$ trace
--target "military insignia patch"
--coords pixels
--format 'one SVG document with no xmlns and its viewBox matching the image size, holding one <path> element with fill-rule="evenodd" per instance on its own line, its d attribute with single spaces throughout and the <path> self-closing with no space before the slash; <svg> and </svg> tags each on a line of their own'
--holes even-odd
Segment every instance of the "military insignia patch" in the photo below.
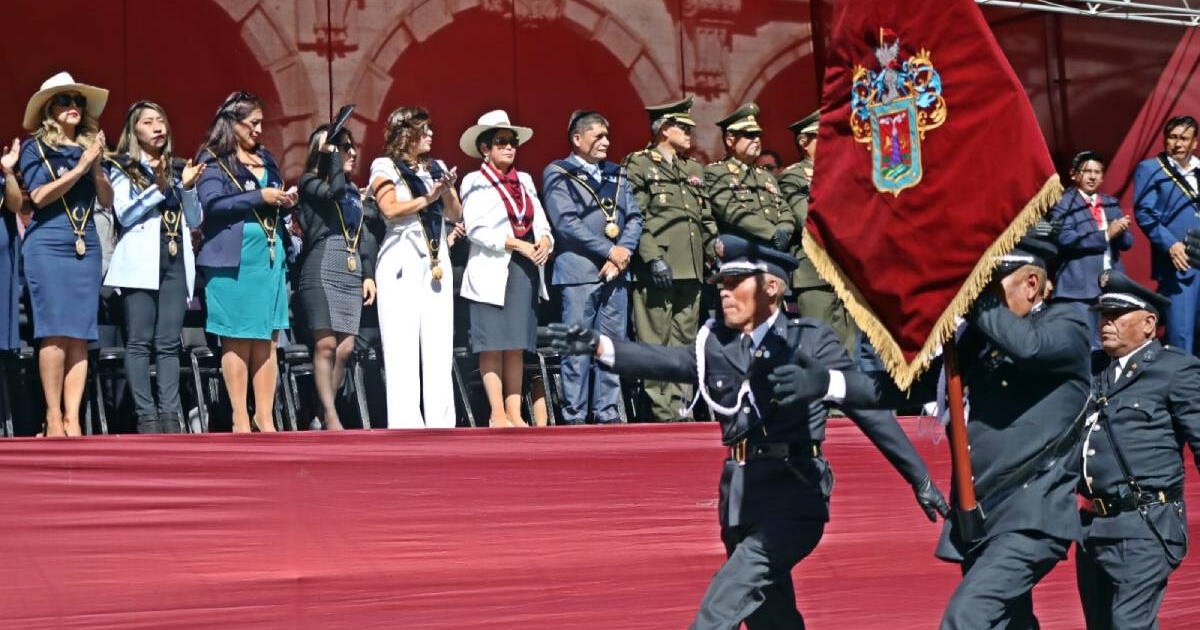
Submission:
<svg viewBox="0 0 1200 630">
<path fill-rule="evenodd" d="M 733 174 L 740 174 L 740 167 L 736 163 L 732 162 L 728 162 L 727 165 L 728 170 Z"/>
<path fill-rule="evenodd" d="M 904 60 L 898 35 L 890 29 L 881 27 L 875 57 L 881 67 L 878 71 L 856 65 L 852 74 L 850 125 L 855 141 L 870 145 L 874 186 L 881 192 L 888 192 L 897 197 L 902 191 L 918 184 L 922 180 L 921 144 L 926 132 L 942 125 L 947 118 L 947 106 L 942 94 L 941 77 L 932 64 L 930 51 L 922 49 Z"/>
</svg>

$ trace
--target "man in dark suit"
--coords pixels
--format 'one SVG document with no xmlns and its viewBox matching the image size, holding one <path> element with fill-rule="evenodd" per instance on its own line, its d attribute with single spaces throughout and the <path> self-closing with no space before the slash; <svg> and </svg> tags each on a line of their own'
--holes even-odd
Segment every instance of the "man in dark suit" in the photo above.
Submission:
<svg viewBox="0 0 1200 630">
<path fill-rule="evenodd" d="M 1090 151 L 1083 151 L 1073 158 L 1070 174 L 1076 186 L 1067 188 L 1060 201 L 1049 211 L 1048 221 L 1059 226 L 1055 238 L 1059 251 L 1060 262 L 1054 281 L 1054 301 L 1073 302 L 1089 307 L 1093 305 L 1100 292 L 1095 280 L 1103 271 L 1124 269 L 1120 259 L 1121 252 L 1129 249 L 1133 243 L 1133 236 L 1129 229 L 1131 219 L 1124 215 L 1116 198 L 1100 193 L 1098 189 L 1103 182 L 1105 165 L 1100 156 Z M 1097 348 L 1097 318 L 1090 316 L 1092 348 Z"/>
<path fill-rule="evenodd" d="M 1195 458 L 1200 451 L 1200 360 L 1178 349 L 1161 345 L 1155 338 L 1159 313 L 1169 307 L 1169 300 L 1137 284 L 1117 271 L 1100 276 L 1103 289 L 1095 309 L 1100 313 L 1102 350 L 1092 354 L 1093 380 L 1098 404 L 1085 433 L 1079 491 L 1089 502 L 1082 515 L 1085 535 L 1076 555 L 1078 585 L 1089 630 L 1158 629 L 1157 616 L 1169 578 L 1186 553 L 1187 525 L 1183 500 L 1184 468 L 1181 449 L 1184 442 L 1190 444 Z"/>
<path fill-rule="evenodd" d="M 628 315 L 628 266 L 642 234 L 642 217 L 623 168 L 606 159 L 609 145 L 607 120 L 596 112 L 578 111 L 573 113 L 568 125 L 571 155 L 548 165 L 543 173 L 543 201 L 555 238 L 555 255 L 552 283 L 561 290 L 563 322 L 597 329 L 617 339 L 626 338 Z M 590 411 L 598 424 L 619 421 L 620 390 L 618 377 L 610 372 L 597 370 L 589 356 L 571 356 L 563 359 L 561 366 L 565 402 L 562 412 L 565 423 L 580 424 L 586 421 Z"/>
<path fill-rule="evenodd" d="M 1184 241 L 1187 232 L 1200 227 L 1200 188 L 1197 179 L 1200 160 L 1193 154 L 1197 144 L 1197 120 L 1189 116 L 1176 116 L 1164 124 L 1164 152 L 1137 165 L 1134 175 L 1134 216 L 1139 226 L 1150 241 L 1152 277 L 1158 282 L 1158 292 L 1171 300 L 1171 306 L 1164 312 L 1166 329 L 1165 343 L 1196 355 L 1195 332 L 1197 319 L 1200 314 L 1200 279 L 1188 263 Z"/>
<path fill-rule="evenodd" d="M 698 630 L 736 630 L 744 620 L 751 630 L 804 628 L 804 622 L 796 607 L 790 570 L 813 550 L 822 536 L 834 479 L 829 464 L 822 456 L 821 443 L 825 436 L 826 406 L 823 400 L 807 401 L 777 395 L 775 383 L 800 349 L 842 369 L 852 369 L 849 357 L 829 327 L 812 319 L 790 320 L 779 307 L 797 260 L 789 255 L 735 236 L 722 236 L 721 266 L 715 281 L 720 283 L 722 323 L 708 320 L 692 347 L 665 347 L 621 341 L 579 327 L 552 325 L 551 341 L 561 352 L 590 354 L 619 374 L 698 383 L 699 392 L 721 423 L 724 444 L 731 448 L 720 481 L 719 521 L 728 559 L 709 585 L 691 628 Z M 926 468 L 891 412 L 873 412 L 845 410 L 913 487 L 919 503 L 931 520 L 948 509 Z"/>
<path fill-rule="evenodd" d="M 1074 488 L 1079 479 L 1079 443 L 1090 390 L 1089 342 L 1084 312 L 1074 306 L 1047 304 L 1042 300 L 1048 259 L 1054 255 L 1053 244 L 1026 236 L 1015 250 L 1000 260 L 993 281 L 969 312 L 957 348 L 969 405 L 968 440 L 975 489 L 985 518 L 981 524 L 967 519 L 951 519 L 938 550 L 939 557 L 962 562 L 963 577 L 947 607 L 940 627 L 946 630 L 980 630 L 988 628 L 1038 628 L 1032 607 L 1031 588 L 1066 556 L 1071 541 L 1080 539 L 1081 529 Z M 845 403 L 854 407 L 891 407 L 901 402 L 928 402 L 936 397 L 940 359 L 915 386 L 911 393 L 900 392 L 886 372 L 843 374 L 816 366 L 820 362 L 798 357 L 802 367 L 791 368 L 790 394 L 808 399 L 826 397 L 832 383 L 845 382 Z"/>
</svg>

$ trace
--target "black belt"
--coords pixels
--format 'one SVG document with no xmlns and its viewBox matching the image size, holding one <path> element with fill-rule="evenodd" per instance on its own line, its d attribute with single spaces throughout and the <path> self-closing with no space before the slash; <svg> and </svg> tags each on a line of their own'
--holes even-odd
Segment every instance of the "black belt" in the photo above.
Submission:
<svg viewBox="0 0 1200 630">
<path fill-rule="evenodd" d="M 813 458 L 822 456 L 821 443 L 813 441 L 797 442 L 763 442 L 750 444 L 744 439 L 730 447 L 730 459 L 739 463 L 754 460 L 785 460 L 794 457 Z"/>
<path fill-rule="evenodd" d="M 1099 497 L 1091 498 L 1092 510 L 1096 515 L 1102 517 L 1113 516 L 1120 513 L 1132 511 L 1145 507 L 1178 501 L 1183 499 L 1184 493 L 1182 486 L 1168 489 L 1145 491 L 1119 498 L 1111 498 Z"/>
</svg>

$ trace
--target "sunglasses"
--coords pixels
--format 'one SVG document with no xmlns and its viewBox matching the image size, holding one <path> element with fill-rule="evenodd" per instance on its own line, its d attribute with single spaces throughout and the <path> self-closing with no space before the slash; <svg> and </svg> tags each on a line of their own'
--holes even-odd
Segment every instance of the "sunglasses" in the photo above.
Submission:
<svg viewBox="0 0 1200 630">
<path fill-rule="evenodd" d="M 730 133 L 736 137 L 748 139 L 752 140 L 761 138 L 761 132 L 753 131 L 734 131 Z"/>
<path fill-rule="evenodd" d="M 491 142 L 492 146 L 502 147 L 509 146 L 516 148 L 520 146 L 520 142 L 515 136 L 502 136 L 498 137 L 494 137 Z"/>
<path fill-rule="evenodd" d="M 51 100 L 52 104 L 59 107 L 68 107 L 73 104 L 80 108 L 86 108 L 87 104 L 87 98 L 80 94 L 73 95 L 60 93 L 55 95 Z"/>
</svg>

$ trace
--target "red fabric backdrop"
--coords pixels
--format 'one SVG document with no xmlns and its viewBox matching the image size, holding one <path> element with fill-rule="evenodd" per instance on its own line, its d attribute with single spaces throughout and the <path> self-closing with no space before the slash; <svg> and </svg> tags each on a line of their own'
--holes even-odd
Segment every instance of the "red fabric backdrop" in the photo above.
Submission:
<svg viewBox="0 0 1200 630">
<path fill-rule="evenodd" d="M 75 439 L 17 439 L 0 442 L 0 524 L 0 626 L 25 629 L 392 628 L 510 630 L 657 630 L 686 627 L 711 576 L 723 560 L 716 521 L 716 487 L 722 455 L 715 424 L 499 430 L 108 437 Z M 931 557 L 939 528 L 924 519 L 902 479 L 850 423 L 834 421 L 825 446 L 838 478 L 830 523 L 819 549 L 795 571 L 798 601 L 812 629 L 922 630 L 934 627 L 957 579 L 957 569 Z M 1062 563 L 1035 592 L 1037 610 L 1047 630 L 1083 627 L 1071 563 Z M 1172 578 L 1162 618 L 1164 630 L 1192 628 L 1200 611 L 1200 563 L 1189 557 Z M 905 426 L 943 487 L 948 466 L 946 444 L 935 445 L 907 419 Z M 1200 486 L 1190 465 L 1188 500 L 1197 505 Z"/>
</svg>

